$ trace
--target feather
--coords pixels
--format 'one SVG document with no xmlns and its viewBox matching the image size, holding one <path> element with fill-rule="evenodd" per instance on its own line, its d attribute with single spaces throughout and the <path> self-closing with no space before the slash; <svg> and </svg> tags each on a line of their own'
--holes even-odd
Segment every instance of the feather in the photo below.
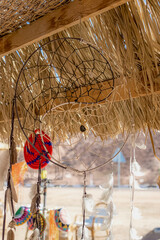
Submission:
<svg viewBox="0 0 160 240">
<path fill-rule="evenodd" d="M 29 240 L 38 240 L 40 233 L 38 228 L 36 228 L 30 237 Z"/>
<path fill-rule="evenodd" d="M 10 160 L 11 164 L 12 165 L 16 163 L 17 163 L 17 152 L 16 145 L 13 137 L 12 142 L 11 155 L 11 156 Z"/>
<path fill-rule="evenodd" d="M 37 212 L 37 202 L 40 202 L 40 195 L 37 193 L 33 198 L 31 204 L 30 212 L 33 214 Z"/>
<path fill-rule="evenodd" d="M 7 198 L 7 203 L 8 203 L 11 215 L 12 215 L 12 210 L 11 197 L 11 193 L 10 188 L 7 188 L 6 192 L 7 190 L 7 196 L 6 194 Z"/>
<path fill-rule="evenodd" d="M 101 200 L 107 203 L 111 201 L 112 197 L 113 187 L 111 187 L 108 189 L 103 190 L 103 191 L 101 195 L 100 200 Z"/>
<path fill-rule="evenodd" d="M 4 181 L 5 181 L 7 177 L 7 173 L 9 166 L 9 151 L 7 150 L 3 151 L 1 151 L 0 154 L 0 167 L 1 165 L 0 170 L 0 190 L 3 190 Z"/>
<path fill-rule="evenodd" d="M 104 217 L 104 221 L 102 225 L 101 226 L 101 230 L 103 231 L 110 230 L 112 224 L 113 218 L 113 202 L 110 202 L 110 203 L 107 208 L 106 210 L 107 210 L 106 214 L 107 213 Z"/>
<path fill-rule="evenodd" d="M 37 191 L 37 184 L 33 184 L 30 190 L 29 195 L 29 196 L 31 199 L 36 195 Z"/>
<path fill-rule="evenodd" d="M 90 194 L 86 194 L 86 195 L 83 200 L 84 202 L 84 206 L 87 213 L 92 213 L 94 208 L 94 203 L 93 196 Z"/>
<path fill-rule="evenodd" d="M 18 203 L 18 198 L 15 188 L 13 181 L 12 174 L 10 177 L 10 184 L 12 193 L 12 197 L 15 202 Z"/>
</svg>

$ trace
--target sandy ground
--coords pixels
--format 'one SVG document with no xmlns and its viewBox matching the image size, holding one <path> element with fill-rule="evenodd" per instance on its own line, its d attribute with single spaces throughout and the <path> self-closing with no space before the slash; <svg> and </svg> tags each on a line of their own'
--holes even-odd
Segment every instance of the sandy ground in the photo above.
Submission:
<svg viewBox="0 0 160 240">
<path fill-rule="evenodd" d="M 143 236 L 147 235 L 147 233 L 151 231 L 156 227 L 160 227 L 160 191 L 157 189 L 149 189 L 145 190 L 140 190 L 136 191 L 135 196 L 135 203 L 134 205 L 140 209 L 142 215 L 142 219 L 134 220 L 133 222 L 133 226 L 137 231 L 138 235 Z M 113 229 L 113 240 L 129 240 L 129 235 L 130 213 L 130 191 L 127 189 L 114 189 L 113 197 L 116 208 L 116 215 L 114 216 Z M 73 220 L 76 214 L 81 214 L 81 200 L 83 189 L 81 188 L 58 188 L 48 188 L 47 197 L 47 207 L 51 209 L 52 208 L 64 207 L 68 209 Z M 30 200 L 28 196 L 29 188 L 22 188 L 22 186 L 19 190 L 19 203 L 17 207 L 23 205 L 30 205 Z M 88 188 L 86 193 L 91 193 L 93 196 L 96 203 L 101 195 L 101 190 L 97 188 Z M 18 227 L 16 233 L 16 240 L 23 240 L 24 238 L 26 227 L 24 224 L 22 227 Z M 3 199 L 3 193 L 1 193 L 0 198 Z M 152 238 L 148 239 L 146 240 L 153 240 Z M 157 240 L 159 238 L 154 238 Z"/>
</svg>

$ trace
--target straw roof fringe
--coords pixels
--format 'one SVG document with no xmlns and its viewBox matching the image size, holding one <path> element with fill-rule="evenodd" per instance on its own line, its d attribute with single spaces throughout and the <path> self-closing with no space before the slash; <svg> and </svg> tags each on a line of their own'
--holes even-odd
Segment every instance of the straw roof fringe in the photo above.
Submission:
<svg viewBox="0 0 160 240">
<path fill-rule="evenodd" d="M 134 81 L 138 91 L 143 87 L 150 95 L 133 99 L 123 100 L 118 102 L 114 102 L 114 93 L 112 96 L 112 101 L 106 101 L 106 103 L 99 105 L 80 107 L 76 110 L 70 110 L 62 109 L 54 113 L 51 118 L 47 119 L 43 126 L 53 131 L 53 138 L 57 133 L 62 140 L 69 134 L 73 136 L 79 132 L 79 127 L 82 123 L 86 124 L 89 128 L 92 127 L 95 135 L 105 139 L 109 136 L 113 136 L 124 131 L 131 132 L 132 126 L 132 120 L 134 119 L 136 130 L 145 129 L 149 123 L 151 129 L 160 129 L 160 95 L 154 93 L 155 84 L 160 84 L 159 76 L 160 72 L 160 6 L 159 0 L 149 0 L 145 2 L 142 0 L 135 0 L 100 15 L 51 37 L 50 39 L 62 37 L 80 37 L 89 42 L 93 43 L 102 49 L 103 53 L 111 65 L 116 79 L 122 76 L 122 85 L 127 81 L 132 82 Z M 1 93 L 0 97 L 1 123 L 1 137 L 4 141 L 9 135 L 10 130 L 8 124 L 11 117 L 11 102 L 14 95 L 14 90 L 16 81 L 21 68 L 26 60 L 35 49 L 40 45 L 48 41 L 48 38 L 36 44 L 33 44 L 0 59 L 0 85 Z M 17 141 L 21 141 L 25 138 L 19 130 L 20 129 L 17 120 L 15 129 Z M 30 104 L 28 96 L 24 96 L 23 102 Z M 32 125 L 34 123 L 27 117 L 28 124 Z M 130 89 L 125 89 L 128 94 L 130 94 Z M 35 73 L 33 72 L 33 80 Z"/>
<path fill-rule="evenodd" d="M 19 0 L 13 1 L 7 0 L 4 0 L 0 1 L 0 19 L 1 21 L 0 36 L 3 36 L 27 25 L 41 17 L 53 10 L 54 10 L 63 5 L 68 3 L 71 0 L 51 0 L 43 1 L 45 0 L 23 1 Z"/>
</svg>

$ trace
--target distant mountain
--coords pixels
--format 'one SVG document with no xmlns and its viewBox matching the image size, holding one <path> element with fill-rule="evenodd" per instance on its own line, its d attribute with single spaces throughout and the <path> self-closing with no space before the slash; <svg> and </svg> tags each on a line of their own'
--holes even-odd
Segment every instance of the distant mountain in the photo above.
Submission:
<svg viewBox="0 0 160 240">
<path fill-rule="evenodd" d="M 86 168 L 92 167 L 92 168 L 105 163 L 108 159 L 112 157 L 117 148 L 122 146 L 123 142 L 121 138 L 119 139 L 115 138 L 114 140 L 110 139 L 103 144 L 99 138 L 95 139 L 91 134 L 90 137 L 86 139 L 82 138 L 74 139 L 70 142 L 61 144 L 58 148 L 58 144 L 53 147 L 53 156 L 58 160 L 59 160 L 67 166 L 71 166 L 77 169 L 82 170 Z M 144 148 L 144 143 L 146 146 L 146 150 L 136 147 L 136 159 L 141 167 L 140 176 L 136 178 L 140 184 L 155 185 L 159 174 L 160 162 L 154 157 L 150 139 L 147 139 L 146 144 L 144 135 L 140 133 L 140 135 L 137 139 L 137 144 Z M 55 166 L 50 162 L 46 168 L 48 172 L 48 177 L 53 184 L 67 184 L 72 185 L 83 184 L 83 176 L 75 174 L 75 172 L 63 170 L 59 167 Z M 113 162 L 102 167 L 91 173 L 87 173 L 87 184 L 95 184 L 93 185 L 105 184 L 106 179 L 106 175 L 113 171 L 114 175 L 114 184 L 117 185 L 117 163 Z M 123 155 L 127 163 L 121 163 L 121 169 L 120 167 L 121 176 L 120 180 L 122 185 L 129 185 L 130 165 L 130 154 L 131 144 L 129 139 L 122 150 Z M 36 170 L 29 169 L 27 173 L 25 178 L 25 182 L 32 182 L 36 180 L 37 174 Z M 160 134 L 157 134 L 154 138 L 154 142 L 158 157 L 160 155 Z M 19 155 L 19 161 L 23 160 L 23 151 Z"/>
</svg>

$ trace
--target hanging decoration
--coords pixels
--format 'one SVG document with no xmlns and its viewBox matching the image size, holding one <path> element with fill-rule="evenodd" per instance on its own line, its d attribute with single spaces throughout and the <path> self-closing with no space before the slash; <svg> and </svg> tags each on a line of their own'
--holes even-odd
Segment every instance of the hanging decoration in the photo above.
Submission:
<svg viewBox="0 0 160 240">
<path fill-rule="evenodd" d="M 70 217 L 66 209 L 62 208 L 55 210 L 54 213 L 54 217 L 56 225 L 61 231 L 68 232 L 70 224 Z"/>
<path fill-rule="evenodd" d="M 49 240 L 59 240 L 59 231 L 56 224 L 54 219 L 55 217 L 54 218 L 55 214 L 55 210 L 50 210 L 49 213 Z"/>
<path fill-rule="evenodd" d="M 101 154 L 94 153 L 95 158 L 87 167 L 80 155 L 74 157 L 83 164 L 84 169 L 78 169 L 55 156 L 52 155 L 52 147 L 51 140 L 60 144 L 65 143 L 65 140 L 70 142 L 71 137 L 85 139 L 90 135 L 97 135 L 96 131 L 97 126 L 93 124 L 88 124 L 94 117 L 94 106 L 99 106 L 99 110 L 100 115 L 105 115 L 107 110 L 102 103 L 106 101 L 112 95 L 114 88 L 114 75 L 110 64 L 106 58 L 104 52 L 96 46 L 87 42 L 80 38 L 73 38 L 68 37 L 51 40 L 42 45 L 31 54 L 24 64 L 18 76 L 15 92 L 15 103 L 18 122 L 23 133 L 27 140 L 24 147 L 24 156 L 27 163 L 31 168 L 38 169 L 39 163 L 39 159 L 41 159 L 41 168 L 43 168 L 49 161 L 58 166 L 64 169 L 72 170 L 80 173 L 92 171 L 109 163 L 116 156 L 101 156 L 102 161 L 96 161 Z M 75 115 L 67 125 L 61 126 L 54 121 L 54 116 L 58 116 L 61 122 L 61 113 L 63 113 L 65 118 L 71 114 Z M 77 124 L 77 128 L 73 130 L 73 134 L 63 133 L 68 130 L 72 132 L 72 121 Z M 121 151 L 126 142 L 128 137 L 124 135 L 124 141 L 117 154 Z M 103 128 L 101 139 L 97 139 L 99 142 L 106 138 Z M 37 74 L 33 78 L 29 77 L 34 70 Z M 86 118 L 86 111 L 91 113 L 88 121 Z M 47 136 L 42 129 L 50 133 L 50 136 Z M 32 65 L 32 59 L 36 60 L 36 64 Z M 110 118 L 108 123 L 114 119 Z M 89 147 L 86 146 L 86 152 Z"/>
<path fill-rule="evenodd" d="M 24 176 L 27 170 L 27 167 L 26 162 L 22 161 L 22 162 L 17 163 L 13 165 L 12 166 L 12 175 L 13 181 L 15 186 L 21 183 L 23 184 Z"/>
<path fill-rule="evenodd" d="M 23 206 L 21 207 L 20 207 L 17 211 L 14 216 L 14 221 L 16 222 L 16 226 L 18 226 L 22 225 L 28 221 L 31 217 L 31 214 L 28 208 Z"/>
<path fill-rule="evenodd" d="M 28 221 L 27 224 L 29 230 L 34 230 L 38 228 L 39 230 L 40 235 L 42 235 L 42 234 L 44 231 L 46 227 L 46 221 L 44 217 L 41 213 L 37 213 L 36 215 L 36 213 L 32 215 Z"/>
<path fill-rule="evenodd" d="M 132 124 L 132 132 L 130 140 L 131 140 L 130 160 L 130 182 L 131 200 L 131 210 L 130 221 L 129 238 L 131 240 L 138 240 L 142 239 L 142 236 L 138 236 L 136 229 L 133 226 L 133 222 L 135 210 L 134 204 L 135 190 L 136 183 L 135 174 L 139 165 L 136 160 L 136 156 L 135 153 L 136 149 L 135 128 L 134 120 L 133 109 L 133 103 L 131 99 L 132 107 L 132 120 L 131 118 Z"/>
<path fill-rule="evenodd" d="M 51 141 L 48 135 L 46 135 L 42 130 L 42 135 L 40 135 L 39 130 L 35 130 L 33 134 L 30 135 L 24 146 L 24 157 L 26 162 L 28 166 L 34 169 L 39 169 L 39 160 L 41 160 L 41 168 L 43 168 L 49 163 L 50 155 L 52 155 L 52 150 L 53 150 Z M 44 143 L 46 148 L 44 148 L 43 142 Z M 43 139 L 43 140 L 41 139 L 42 137 Z M 45 159 L 44 157 L 45 155 Z"/>
</svg>

